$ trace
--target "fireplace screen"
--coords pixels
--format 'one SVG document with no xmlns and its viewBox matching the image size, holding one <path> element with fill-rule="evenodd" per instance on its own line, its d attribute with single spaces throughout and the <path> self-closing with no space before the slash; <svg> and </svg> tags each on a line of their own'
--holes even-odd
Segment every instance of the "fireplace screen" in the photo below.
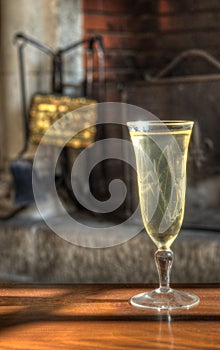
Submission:
<svg viewBox="0 0 220 350">
<path fill-rule="evenodd" d="M 205 52 L 198 50 L 190 50 L 192 51 L 182 53 L 179 57 L 175 58 L 171 64 L 157 74 L 156 78 L 148 78 L 147 81 L 128 84 L 126 88 L 128 103 L 134 104 L 146 109 L 153 113 L 161 119 L 175 119 L 194 120 L 195 124 L 191 141 L 188 165 L 188 180 L 186 204 L 185 226 L 200 228 L 212 228 L 213 230 L 220 231 L 220 136 L 220 108 L 219 101 L 220 79 L 220 62 Z M 181 75 L 183 69 L 180 63 L 184 63 L 185 57 L 193 59 L 194 66 L 198 70 L 202 59 L 209 68 L 209 74 L 198 74 L 198 73 L 187 75 Z M 136 191 L 135 185 L 133 191 Z M 198 64 L 195 63 L 197 59 Z"/>
</svg>

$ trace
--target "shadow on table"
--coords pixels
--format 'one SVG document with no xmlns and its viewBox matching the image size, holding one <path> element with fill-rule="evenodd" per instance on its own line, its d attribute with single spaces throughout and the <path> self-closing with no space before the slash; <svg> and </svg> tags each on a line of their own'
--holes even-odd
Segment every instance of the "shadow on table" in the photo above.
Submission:
<svg viewBox="0 0 220 350">
<path fill-rule="evenodd" d="M 72 288 L 68 285 L 50 286 L 52 285 L 42 286 L 27 285 L 9 286 L 1 285 L 0 290 L 1 295 L 0 302 L 0 331 L 20 325 L 32 323 L 56 322 L 97 321 L 161 321 L 169 322 L 178 321 L 220 321 L 220 314 L 210 315 L 187 310 L 171 312 L 164 311 L 162 312 L 136 309 L 129 305 L 126 291 L 128 291 L 127 286 L 119 287 L 119 297 L 115 298 L 114 293 L 111 293 L 111 289 L 117 289 L 113 286 L 109 285 L 105 288 L 104 286 L 96 287 L 95 291 L 91 291 L 91 285 L 85 286 L 84 284 L 82 293 L 82 286 L 77 285 Z M 113 299 L 106 297 L 106 292 L 113 295 Z"/>
</svg>

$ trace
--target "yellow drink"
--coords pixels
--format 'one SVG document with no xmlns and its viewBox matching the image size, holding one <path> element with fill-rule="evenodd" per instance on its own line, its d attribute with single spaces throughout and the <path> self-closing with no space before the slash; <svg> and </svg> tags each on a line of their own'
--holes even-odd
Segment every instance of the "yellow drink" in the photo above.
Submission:
<svg viewBox="0 0 220 350">
<path fill-rule="evenodd" d="M 168 249 L 177 236 L 179 232 L 183 220 L 185 201 L 186 177 L 186 165 L 188 145 L 190 140 L 191 130 L 171 130 L 165 129 L 161 131 L 131 131 L 130 134 L 134 147 L 137 165 L 138 183 L 141 211 L 145 229 L 158 248 Z"/>
</svg>

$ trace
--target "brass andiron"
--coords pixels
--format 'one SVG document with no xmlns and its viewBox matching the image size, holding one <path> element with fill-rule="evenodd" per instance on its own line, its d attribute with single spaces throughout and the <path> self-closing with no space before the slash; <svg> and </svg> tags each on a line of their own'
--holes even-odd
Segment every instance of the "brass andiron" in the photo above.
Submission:
<svg viewBox="0 0 220 350">
<path fill-rule="evenodd" d="M 90 125 L 95 125 L 97 119 L 96 106 L 96 101 L 91 99 L 81 98 L 73 98 L 66 96 L 52 95 L 54 94 L 48 95 L 36 94 L 32 100 L 30 111 L 30 121 L 29 125 L 30 135 L 30 140 L 32 143 L 37 144 L 41 141 L 42 137 L 48 130 L 52 124 L 60 119 L 59 128 L 51 130 L 50 137 L 46 138 L 48 144 L 56 146 L 62 145 L 63 139 L 67 137 L 69 133 L 73 133 L 75 128 L 83 130 L 69 140 L 69 142 L 65 145 L 76 149 L 88 147 L 94 140 L 96 133 L 96 127 Z M 74 113 L 74 119 L 62 118 L 65 114 L 69 112 L 85 106 L 89 106 L 91 104 L 91 108 L 85 108 L 84 113 L 77 114 L 77 112 Z"/>
</svg>

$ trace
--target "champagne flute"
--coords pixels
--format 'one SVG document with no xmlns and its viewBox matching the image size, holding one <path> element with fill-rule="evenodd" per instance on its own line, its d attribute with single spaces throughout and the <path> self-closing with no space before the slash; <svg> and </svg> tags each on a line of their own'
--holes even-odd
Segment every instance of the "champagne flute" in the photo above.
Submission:
<svg viewBox="0 0 220 350">
<path fill-rule="evenodd" d="M 153 120 L 151 121 L 136 121 L 127 123 L 135 153 L 137 168 L 138 187 L 141 211 L 143 221 L 146 231 L 157 247 L 155 255 L 155 259 L 159 276 L 159 288 L 149 292 L 139 294 L 131 298 L 131 304 L 136 307 L 163 310 L 167 310 L 191 307 L 199 303 L 199 298 L 195 295 L 175 290 L 170 287 L 170 275 L 173 258 L 173 253 L 169 248 L 179 233 L 182 223 L 184 214 L 186 181 L 186 168 L 188 148 L 193 125 L 193 121 L 167 121 Z"/>
</svg>

